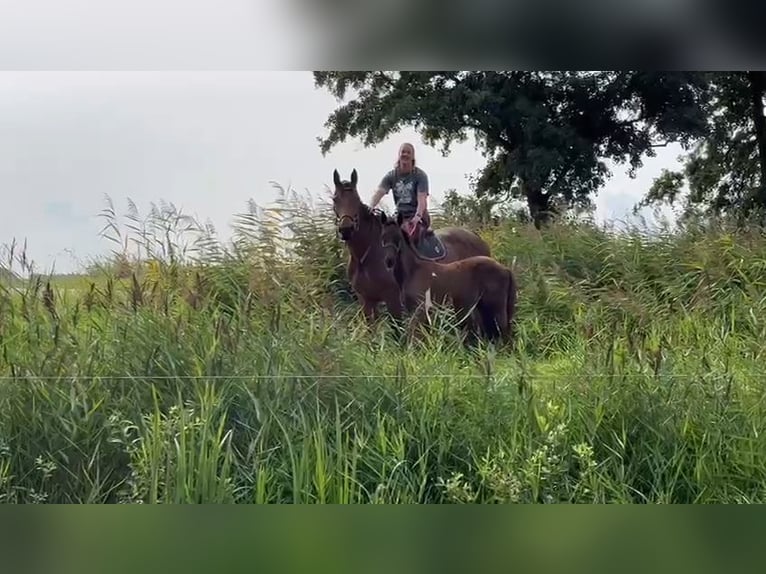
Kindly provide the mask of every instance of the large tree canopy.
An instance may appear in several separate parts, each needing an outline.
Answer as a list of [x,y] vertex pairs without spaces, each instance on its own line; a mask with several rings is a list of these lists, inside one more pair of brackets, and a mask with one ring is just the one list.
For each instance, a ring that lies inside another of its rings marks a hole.
[[698,73],[596,72],[314,72],[315,86],[325,88],[342,103],[351,89],[355,96],[338,107],[325,122],[330,133],[319,141],[323,153],[350,137],[358,137],[367,146],[377,144],[406,125],[415,128],[429,145],[441,144],[441,152],[448,154],[452,143],[464,141],[472,133],[488,161],[477,179],[476,194],[502,194],[526,200],[530,213],[539,226],[557,206],[586,205],[609,175],[604,159],[630,164],[632,174],[642,163],[642,157],[654,155],[653,147],[675,141],[686,144],[705,129],[705,115],[701,105],[706,84]]
[[755,209],[766,209],[766,119],[764,115],[764,97],[766,93],[766,72],[746,72],[705,73],[710,86],[709,95],[709,128],[706,134],[686,157],[682,171],[664,171],[645,198],[643,204],[665,201],[672,203],[676,201],[685,183],[688,184],[687,208],[699,208],[713,214],[727,213],[745,217]]

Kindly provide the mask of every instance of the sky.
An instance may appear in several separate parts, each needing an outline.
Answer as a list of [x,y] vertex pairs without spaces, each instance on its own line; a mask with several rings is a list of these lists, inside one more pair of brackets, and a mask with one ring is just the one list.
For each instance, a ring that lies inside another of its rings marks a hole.
[[[338,102],[324,90],[315,89],[311,72],[201,71],[92,71],[0,71],[0,244],[28,241],[28,253],[40,271],[74,272],[90,258],[108,252],[114,245],[98,236],[104,222],[99,217],[108,193],[120,214],[125,212],[129,197],[144,214],[151,203],[172,202],[185,213],[212,222],[224,239],[233,216],[246,210],[249,199],[263,206],[277,197],[274,184],[319,196],[331,185],[333,168],[346,177],[357,168],[361,195],[367,201],[383,174],[393,165],[400,142],[414,142],[419,163],[429,174],[434,200],[450,187],[468,193],[467,175],[476,172],[485,162],[471,140],[454,146],[448,158],[425,144],[415,132],[405,129],[374,148],[365,149],[357,140],[340,144],[323,158],[316,139],[327,132],[323,124]],[[635,179],[628,178],[625,166],[613,168],[613,176],[596,198],[598,219],[625,218],[663,168],[676,167],[679,147],[658,148],[656,157],[647,160]],[[382,205],[391,210],[390,198]]]

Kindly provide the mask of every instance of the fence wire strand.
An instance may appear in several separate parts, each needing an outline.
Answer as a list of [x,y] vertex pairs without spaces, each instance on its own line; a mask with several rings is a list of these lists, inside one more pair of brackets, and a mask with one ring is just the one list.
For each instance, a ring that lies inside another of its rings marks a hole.
[[[31,374],[10,375],[0,376],[0,382],[30,379],[45,381],[56,381],[60,380],[83,381],[103,379],[118,380],[242,380],[263,379],[267,380],[288,379],[308,380],[353,379],[411,379],[416,380],[439,379],[464,379],[513,378],[558,380],[571,379],[628,378],[649,378],[678,379],[697,378],[701,379],[743,377],[732,373],[709,373],[701,374],[679,373],[627,373],[623,374],[617,373],[602,374],[594,373],[568,375],[536,373],[504,373],[497,372],[486,374],[406,374],[402,375],[366,374],[311,375],[303,374],[203,375],[153,375],[149,374],[131,375],[53,375],[39,376]],[[745,376],[749,379],[760,380],[766,378],[766,374]]]

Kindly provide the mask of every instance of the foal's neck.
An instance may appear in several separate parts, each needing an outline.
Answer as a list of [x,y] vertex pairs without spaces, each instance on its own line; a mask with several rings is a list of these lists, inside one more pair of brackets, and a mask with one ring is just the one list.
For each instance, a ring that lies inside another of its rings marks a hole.
[[363,207],[359,213],[359,227],[352,235],[347,245],[351,256],[363,263],[366,262],[370,255],[375,252],[376,248],[375,235],[377,230],[372,214]]
[[409,277],[419,272],[428,272],[433,270],[434,265],[432,262],[419,258],[410,242],[406,242],[401,253],[401,262],[403,270],[406,276]]

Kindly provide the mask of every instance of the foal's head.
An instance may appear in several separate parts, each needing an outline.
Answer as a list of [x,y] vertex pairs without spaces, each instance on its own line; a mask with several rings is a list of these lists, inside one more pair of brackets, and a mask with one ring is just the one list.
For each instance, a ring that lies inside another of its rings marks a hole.
[[394,219],[388,219],[383,222],[383,228],[381,236],[381,242],[383,250],[384,264],[386,269],[390,271],[394,269],[407,240],[399,224]]

